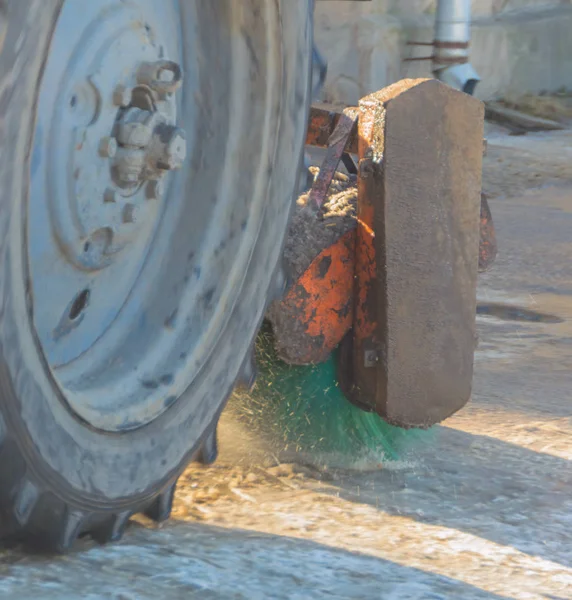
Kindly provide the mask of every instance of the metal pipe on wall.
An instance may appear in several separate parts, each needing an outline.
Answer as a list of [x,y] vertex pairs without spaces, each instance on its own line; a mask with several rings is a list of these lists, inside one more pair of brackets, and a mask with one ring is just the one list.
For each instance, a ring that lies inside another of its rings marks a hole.
[[472,95],[480,78],[470,63],[469,56],[469,50],[471,34],[471,0],[438,0],[436,13],[434,47],[433,64],[433,73],[436,78],[453,87]]

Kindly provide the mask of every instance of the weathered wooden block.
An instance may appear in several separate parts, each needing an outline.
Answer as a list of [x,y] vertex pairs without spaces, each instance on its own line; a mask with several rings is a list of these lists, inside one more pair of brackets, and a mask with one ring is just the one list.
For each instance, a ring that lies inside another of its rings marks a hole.
[[405,80],[361,100],[359,118],[358,243],[356,249],[356,299],[352,352],[342,352],[341,372],[346,371],[344,390],[358,404],[370,407],[391,423],[404,427],[432,425],[446,418],[466,404],[471,394],[475,340],[476,285],[478,272],[479,232],[484,104],[435,80]]

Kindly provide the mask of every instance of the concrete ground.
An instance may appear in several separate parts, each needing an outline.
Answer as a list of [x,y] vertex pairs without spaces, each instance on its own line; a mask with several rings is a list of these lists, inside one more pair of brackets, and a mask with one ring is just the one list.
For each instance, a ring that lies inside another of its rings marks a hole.
[[30,557],[13,550],[0,553],[0,598],[45,599],[249,598],[520,599],[572,599],[572,164],[572,133],[511,137],[498,130],[490,131],[484,179],[497,228],[500,252],[495,268],[481,277],[479,293],[479,337],[473,400],[464,410],[436,429],[427,440],[411,447],[402,461],[364,470],[336,470],[286,465],[272,467],[263,442],[227,415],[221,427],[222,457],[214,469],[191,468],[181,480],[173,520],[157,531],[143,521],[134,522],[122,543],[102,548],[85,539],[70,556],[60,558]]

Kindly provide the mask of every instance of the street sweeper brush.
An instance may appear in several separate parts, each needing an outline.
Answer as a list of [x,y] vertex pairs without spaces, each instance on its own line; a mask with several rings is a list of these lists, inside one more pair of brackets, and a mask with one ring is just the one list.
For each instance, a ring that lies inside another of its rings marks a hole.
[[[285,297],[271,306],[266,316],[269,326],[258,339],[259,366],[262,371],[256,393],[282,396],[281,419],[285,439],[316,450],[376,450],[395,458],[403,441],[403,429],[428,428],[460,410],[470,398],[476,337],[475,328],[477,274],[489,267],[496,255],[496,244],[490,211],[481,190],[483,143],[483,106],[480,101],[434,80],[404,80],[361,100],[358,107],[339,111],[321,107],[312,108],[307,144],[327,150],[321,168],[313,170],[314,182],[309,192],[298,199],[285,250],[285,264],[291,280]],[[347,173],[340,173],[342,162]]]

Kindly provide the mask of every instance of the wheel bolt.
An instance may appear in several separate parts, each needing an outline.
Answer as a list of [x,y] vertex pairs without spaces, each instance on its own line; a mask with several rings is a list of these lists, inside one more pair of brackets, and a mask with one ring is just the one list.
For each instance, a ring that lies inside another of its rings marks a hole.
[[138,122],[133,123],[121,124],[118,131],[118,141],[124,146],[136,148],[145,148],[149,143],[152,137],[153,129],[144,123]]
[[122,216],[123,223],[134,223],[135,221],[135,206],[132,204],[128,203],[123,207]]
[[116,191],[110,188],[109,188],[105,190],[104,195],[104,202],[107,203],[115,203],[117,200],[117,195]]
[[99,147],[99,153],[101,157],[108,158],[112,158],[116,155],[118,147],[117,140],[113,137],[104,137],[101,141]]
[[139,183],[145,163],[146,155],[144,150],[134,149],[129,149],[120,147],[117,154],[116,158],[114,159],[113,170],[116,174],[116,183],[121,187],[133,187]]
[[186,158],[187,151],[186,140],[184,131],[174,126],[168,126],[160,134],[160,138],[163,143],[163,150],[157,161],[158,168],[165,170],[175,170],[181,168]]
[[120,84],[115,89],[113,95],[113,101],[116,106],[122,107],[126,107],[130,105],[132,100],[132,90],[124,85]]
[[162,199],[164,192],[164,186],[162,180],[153,180],[148,183],[146,187],[146,195],[147,199],[160,201]]

